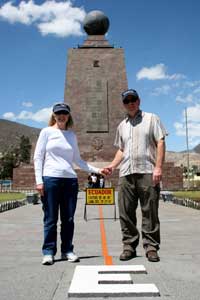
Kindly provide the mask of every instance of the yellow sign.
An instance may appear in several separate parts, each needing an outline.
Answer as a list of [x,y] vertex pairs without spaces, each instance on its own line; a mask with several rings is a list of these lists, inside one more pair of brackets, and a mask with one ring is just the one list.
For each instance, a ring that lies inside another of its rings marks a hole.
[[114,189],[115,188],[87,188],[86,191],[86,205],[113,205],[115,204]]

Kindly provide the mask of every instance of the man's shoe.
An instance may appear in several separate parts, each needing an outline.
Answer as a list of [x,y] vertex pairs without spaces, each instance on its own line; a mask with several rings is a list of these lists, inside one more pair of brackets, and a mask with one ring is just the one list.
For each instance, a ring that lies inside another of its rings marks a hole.
[[156,250],[151,250],[146,253],[146,258],[147,256],[148,261],[152,262],[156,262],[160,261],[160,259]]
[[42,264],[45,265],[52,265],[54,263],[54,259],[53,255],[44,255],[43,257]]
[[67,253],[61,253],[61,259],[64,260],[68,260],[70,262],[79,262],[79,257],[73,252],[69,252]]
[[136,257],[137,255],[136,256],[136,251],[124,250],[120,256],[119,259],[122,261],[127,261],[131,259]]

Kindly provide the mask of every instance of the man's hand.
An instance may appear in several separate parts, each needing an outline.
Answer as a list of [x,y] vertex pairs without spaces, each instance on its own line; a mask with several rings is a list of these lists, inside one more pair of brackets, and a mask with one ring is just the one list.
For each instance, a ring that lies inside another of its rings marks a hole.
[[162,178],[162,168],[160,167],[155,167],[153,173],[153,182],[156,186],[159,182],[160,184],[160,182]]
[[44,197],[44,185],[42,184],[38,184],[37,186],[36,184],[36,189],[42,197],[43,195]]
[[106,167],[101,169],[100,170],[100,174],[107,176],[112,174],[112,168],[108,167]]

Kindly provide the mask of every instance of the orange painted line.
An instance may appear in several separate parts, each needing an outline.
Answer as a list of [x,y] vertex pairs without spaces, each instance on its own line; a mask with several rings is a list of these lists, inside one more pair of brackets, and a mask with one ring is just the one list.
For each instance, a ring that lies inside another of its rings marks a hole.
[[106,238],[106,234],[104,224],[103,217],[103,213],[102,206],[99,206],[100,225],[101,239],[102,248],[102,252],[104,259],[105,266],[106,265],[113,265],[112,256],[109,256],[108,251],[107,243]]

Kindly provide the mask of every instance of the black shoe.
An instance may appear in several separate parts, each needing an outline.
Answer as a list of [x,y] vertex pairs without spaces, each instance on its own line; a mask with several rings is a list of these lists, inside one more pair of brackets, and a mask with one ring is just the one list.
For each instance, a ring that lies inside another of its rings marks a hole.
[[152,262],[156,262],[160,261],[160,259],[156,250],[151,250],[146,253],[146,254],[148,261]]
[[120,256],[119,259],[122,261],[126,261],[136,257],[137,256],[136,251],[124,250]]

